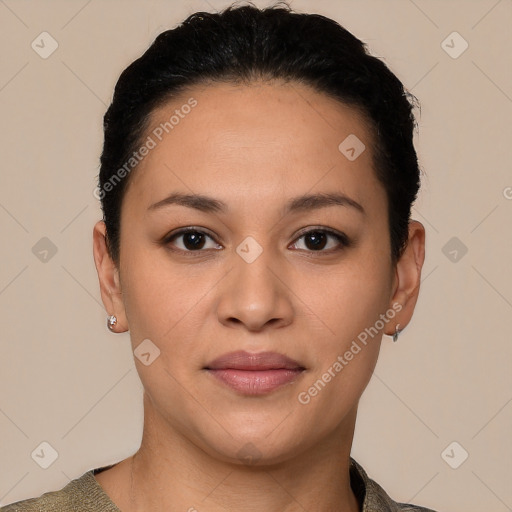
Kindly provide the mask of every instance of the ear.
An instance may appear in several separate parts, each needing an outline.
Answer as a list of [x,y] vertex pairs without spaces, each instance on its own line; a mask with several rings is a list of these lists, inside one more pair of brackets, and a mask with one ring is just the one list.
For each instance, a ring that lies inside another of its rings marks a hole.
[[[421,272],[425,256],[425,230],[423,225],[419,221],[411,220],[409,223],[408,243],[402,255],[396,265],[396,270],[393,285],[394,291],[391,300],[391,306],[395,305],[396,315],[394,324],[389,323],[385,334],[392,335],[395,333],[395,327],[399,325],[398,329],[403,330],[411,320],[415,307],[419,293],[421,278]],[[399,310],[397,304],[401,306]]]
[[93,231],[93,252],[95,264],[98,275],[102,300],[108,315],[115,315],[117,319],[117,323],[112,330],[117,333],[128,331],[128,325],[125,312],[124,304],[122,298],[122,293],[119,276],[119,271],[108,252],[106,240],[106,227],[104,221],[98,221],[95,225]]

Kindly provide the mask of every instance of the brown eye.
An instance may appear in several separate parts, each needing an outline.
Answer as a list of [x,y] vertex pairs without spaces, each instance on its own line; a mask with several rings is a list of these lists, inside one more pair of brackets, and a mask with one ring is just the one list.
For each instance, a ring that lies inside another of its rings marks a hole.
[[[349,241],[345,234],[334,232],[330,230],[320,229],[314,229],[302,234],[293,245],[302,245],[302,247],[295,247],[302,250],[321,252],[327,252],[330,250],[338,250],[348,246]],[[297,242],[302,239],[305,240],[301,243]]]
[[[175,246],[179,250],[189,252],[199,251],[203,249],[216,249],[220,248],[209,235],[196,229],[191,229],[189,228],[173,234],[166,239],[165,244],[170,244]],[[207,246],[210,239],[210,247]]]

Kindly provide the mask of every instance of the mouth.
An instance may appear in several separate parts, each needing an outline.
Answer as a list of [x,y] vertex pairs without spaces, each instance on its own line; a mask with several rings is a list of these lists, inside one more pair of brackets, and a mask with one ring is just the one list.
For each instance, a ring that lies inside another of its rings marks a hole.
[[243,395],[261,395],[266,394],[294,381],[305,371],[305,367],[284,355],[273,352],[250,353],[243,351],[238,351],[223,355],[206,365],[204,369],[225,385]]

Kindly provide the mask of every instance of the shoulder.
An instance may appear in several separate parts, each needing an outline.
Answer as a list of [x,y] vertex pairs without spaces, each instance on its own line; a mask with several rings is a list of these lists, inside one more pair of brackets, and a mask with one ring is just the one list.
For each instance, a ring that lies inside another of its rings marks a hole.
[[66,486],[59,490],[48,492],[38,497],[19,501],[0,508],[0,512],[72,512],[76,511],[85,512],[120,512],[119,510],[104,491],[94,477],[94,470],[90,470],[80,477],[69,482]]
[[368,476],[363,468],[351,457],[350,462],[351,484],[356,494],[362,502],[362,512],[437,512],[431,509],[407,503],[400,503],[395,501],[386,493],[382,487]]

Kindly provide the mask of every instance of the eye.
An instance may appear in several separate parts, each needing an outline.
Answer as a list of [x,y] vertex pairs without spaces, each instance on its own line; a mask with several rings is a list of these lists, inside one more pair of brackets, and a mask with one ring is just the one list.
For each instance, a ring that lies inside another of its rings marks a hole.
[[[297,249],[318,252],[332,252],[329,250],[341,250],[351,244],[348,238],[345,234],[336,232],[329,229],[321,229],[317,228],[317,229],[310,230],[302,234],[293,245],[298,245]],[[296,242],[302,239],[305,240],[302,242]],[[331,243],[329,247],[329,239],[331,239]],[[332,242],[334,239],[334,245]]]
[[[196,252],[205,249],[218,249],[222,247],[217,244],[210,235],[196,228],[191,227],[189,228],[183,229],[166,237],[164,242],[166,245],[171,244],[175,246],[179,250],[186,252]],[[210,240],[210,247],[208,247],[208,240]],[[175,243],[176,239],[180,242]]]
[[[303,233],[292,245],[295,249],[304,250],[311,252],[330,252],[343,249],[351,245],[347,236],[343,233],[339,233],[329,229],[322,228],[316,228]],[[188,227],[171,234],[165,238],[164,245],[172,245],[177,250],[184,252],[199,252],[204,249],[213,249],[217,250],[222,249],[221,245],[217,244],[213,238],[205,232],[193,227]]]

